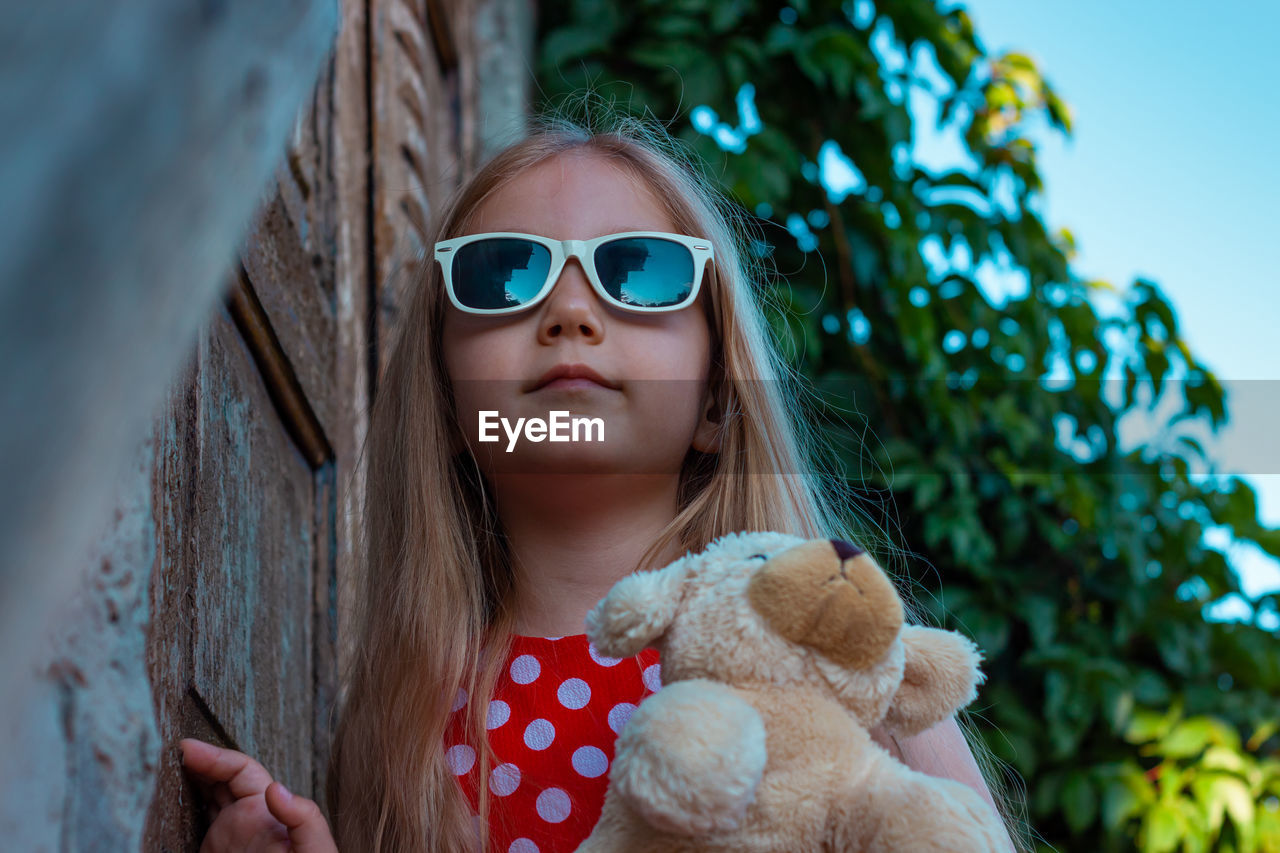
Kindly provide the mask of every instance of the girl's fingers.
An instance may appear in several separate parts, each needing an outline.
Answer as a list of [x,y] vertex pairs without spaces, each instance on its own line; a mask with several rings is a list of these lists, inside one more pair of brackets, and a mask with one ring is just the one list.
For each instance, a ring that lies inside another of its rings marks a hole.
[[216,805],[218,809],[224,808],[235,802],[236,798],[231,792],[229,786],[225,783],[216,783],[210,790],[210,797]]
[[[211,820],[216,819],[219,811],[245,798],[262,794],[266,805],[281,835],[287,834],[288,844],[295,853],[338,853],[329,827],[317,804],[312,800],[291,794],[284,785],[271,779],[270,775],[258,762],[235,750],[224,749],[197,739],[185,738],[180,741],[185,766],[196,778],[201,787],[208,791],[216,806],[210,805]],[[260,840],[269,850],[275,848],[272,828],[268,826],[259,828]]]
[[292,849],[291,842],[285,827],[273,819],[270,824],[264,825],[249,839],[239,849],[254,851],[254,853],[288,853]]
[[236,799],[261,793],[272,783],[272,777],[257,761],[238,751],[221,748],[198,739],[184,738],[179,742],[183,752],[184,766],[191,772],[218,787],[217,783],[224,783],[232,798]]
[[317,804],[313,801],[304,797],[293,795],[282,783],[274,782],[267,788],[265,797],[267,805],[273,816],[287,828],[292,848],[297,853],[338,853],[332,837],[329,826]]
[[192,773],[190,781],[198,793],[201,802],[204,806],[207,817],[210,822],[215,820],[221,810],[236,801],[225,783],[213,784]]
[[206,780],[198,775],[193,774],[192,780],[191,780],[204,799],[210,805],[216,816],[216,811],[226,807],[235,802],[237,798],[232,794],[227,784],[222,782],[214,783]]

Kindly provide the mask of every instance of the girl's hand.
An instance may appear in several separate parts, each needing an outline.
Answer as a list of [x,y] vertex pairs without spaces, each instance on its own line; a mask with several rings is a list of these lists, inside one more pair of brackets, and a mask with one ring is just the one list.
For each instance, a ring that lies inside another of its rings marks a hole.
[[226,853],[230,851],[250,851],[254,853],[338,853],[329,828],[317,804],[312,800],[291,794],[281,783],[273,781],[269,773],[256,761],[241,752],[221,748],[197,739],[185,738],[180,741],[185,767],[209,795],[211,824],[200,849],[200,853]]

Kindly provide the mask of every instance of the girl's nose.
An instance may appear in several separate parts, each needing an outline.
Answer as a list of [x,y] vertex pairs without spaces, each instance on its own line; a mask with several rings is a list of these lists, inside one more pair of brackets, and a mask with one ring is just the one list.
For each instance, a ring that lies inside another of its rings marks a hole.
[[577,258],[569,258],[546,301],[540,320],[540,338],[552,339],[565,334],[578,334],[591,341],[598,341],[603,338],[602,305]]

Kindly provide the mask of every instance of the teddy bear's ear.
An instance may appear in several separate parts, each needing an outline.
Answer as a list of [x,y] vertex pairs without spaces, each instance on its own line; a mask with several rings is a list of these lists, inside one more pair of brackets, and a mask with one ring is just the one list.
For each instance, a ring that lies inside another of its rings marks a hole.
[[942,721],[974,700],[977,688],[985,679],[979,668],[981,657],[979,650],[971,640],[956,632],[913,625],[903,625],[901,634],[905,655],[903,679],[883,721],[884,726],[895,733],[912,736]]
[[623,578],[614,585],[606,596],[589,611],[586,618],[586,634],[599,652],[614,657],[632,657],[656,642],[673,620],[683,596],[686,560],[680,559],[662,569],[634,573]]

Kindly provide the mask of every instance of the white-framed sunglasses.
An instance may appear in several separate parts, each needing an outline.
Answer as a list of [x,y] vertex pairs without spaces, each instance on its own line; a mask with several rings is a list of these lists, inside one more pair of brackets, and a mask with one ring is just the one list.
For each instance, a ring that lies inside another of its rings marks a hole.
[[435,244],[435,258],[441,264],[446,292],[453,305],[463,312],[481,315],[506,315],[529,309],[541,302],[555,285],[569,257],[578,258],[592,287],[605,302],[628,311],[646,313],[669,312],[688,307],[697,298],[705,266],[713,260],[713,248],[709,240],[686,235],[652,231],[631,231],[604,235],[588,240],[560,240],[518,232],[489,232],[441,240]]

